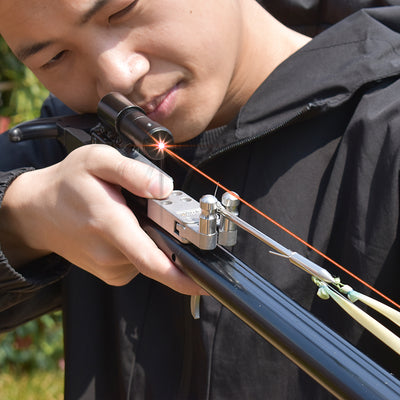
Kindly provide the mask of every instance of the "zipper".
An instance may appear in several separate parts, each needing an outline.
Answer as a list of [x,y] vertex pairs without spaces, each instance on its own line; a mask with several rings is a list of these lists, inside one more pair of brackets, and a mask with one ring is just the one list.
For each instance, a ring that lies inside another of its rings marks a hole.
[[[276,132],[298,121],[299,121],[311,112],[317,111],[322,108],[322,104],[308,103],[292,117],[273,127],[264,131],[264,132],[259,135],[246,138],[232,144],[226,146],[212,153],[204,160],[194,165],[198,168],[200,168],[220,155],[226,152],[228,152],[243,145],[251,144],[252,143]],[[191,369],[192,355],[189,347],[189,351],[185,351],[182,379],[180,383],[179,394],[180,398],[186,398],[192,377],[192,371],[188,372],[190,367]],[[193,327],[188,318],[192,319],[190,313],[186,313],[185,324],[185,328],[189,336],[191,336]],[[182,187],[183,191],[187,187],[194,171],[191,168],[186,175]],[[207,398],[209,398],[210,382],[207,380]],[[211,353],[210,361],[213,357]]]
[[[295,115],[279,124],[265,131],[259,135],[246,138],[232,144],[226,146],[212,153],[205,159],[201,161],[196,164],[192,164],[197,168],[200,168],[207,164],[220,155],[240,147],[241,146],[253,143],[282,129],[289,126],[294,123],[300,121],[303,117],[311,112],[316,112],[323,109],[323,104],[312,103],[310,102],[295,114]],[[187,185],[193,173],[193,170],[190,170],[185,178],[182,186],[183,190]]]

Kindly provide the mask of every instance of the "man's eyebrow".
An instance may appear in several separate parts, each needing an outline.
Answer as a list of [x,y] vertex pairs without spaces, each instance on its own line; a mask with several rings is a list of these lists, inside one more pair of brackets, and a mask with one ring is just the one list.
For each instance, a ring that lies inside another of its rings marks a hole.
[[39,52],[47,47],[48,47],[54,43],[53,41],[49,40],[50,41],[45,41],[32,44],[24,46],[16,50],[15,54],[19,60],[23,61],[29,57]]
[[[31,56],[35,54],[48,47],[55,42],[50,40],[49,41],[45,41],[32,44],[26,46],[22,46],[21,48],[16,50],[15,54],[22,62]],[[96,0],[94,4],[83,14],[79,21],[79,25],[82,25],[86,23],[98,12],[106,5],[108,4],[109,0]]]
[[99,11],[110,1],[108,0],[96,0],[92,7],[84,13],[80,20],[80,25],[82,25],[86,23]]

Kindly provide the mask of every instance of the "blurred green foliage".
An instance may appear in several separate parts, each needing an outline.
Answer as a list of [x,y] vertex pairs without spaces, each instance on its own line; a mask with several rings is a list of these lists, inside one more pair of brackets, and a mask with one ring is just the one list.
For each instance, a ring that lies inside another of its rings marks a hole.
[[[10,117],[11,124],[15,124],[20,122],[38,117],[43,100],[47,97],[48,92],[33,74],[33,73],[17,60],[6,44],[1,36],[0,37],[0,116]],[[1,90],[4,86],[6,90]]]
[[[51,369],[58,368],[63,358],[63,349],[61,312],[56,312],[42,317],[18,327],[15,331],[0,335],[0,370],[3,374],[9,371],[18,373],[22,371],[31,371],[35,369]],[[41,85],[33,74],[17,60],[0,36],[0,116],[10,118],[11,125],[38,117],[43,100],[47,97],[48,91]]]
[[26,323],[20,326],[13,331],[0,336],[0,371],[5,372],[28,372],[35,369],[46,370],[56,369],[62,367],[63,361],[62,316],[60,311],[45,315],[38,319]]

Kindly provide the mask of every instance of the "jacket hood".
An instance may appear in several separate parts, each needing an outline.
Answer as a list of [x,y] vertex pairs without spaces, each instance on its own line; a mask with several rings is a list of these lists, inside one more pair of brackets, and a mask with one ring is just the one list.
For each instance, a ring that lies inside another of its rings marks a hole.
[[234,122],[236,129],[235,137],[238,141],[260,136],[288,123],[300,115],[306,115],[309,110],[324,110],[341,105],[363,87],[400,74],[400,7],[391,6],[364,10],[356,13],[317,36],[305,46],[282,63],[264,82],[241,110]]
[[297,31],[310,36],[315,36],[319,33],[362,8],[366,8],[399,5],[399,0],[278,0],[256,0],[275,17],[287,26]]

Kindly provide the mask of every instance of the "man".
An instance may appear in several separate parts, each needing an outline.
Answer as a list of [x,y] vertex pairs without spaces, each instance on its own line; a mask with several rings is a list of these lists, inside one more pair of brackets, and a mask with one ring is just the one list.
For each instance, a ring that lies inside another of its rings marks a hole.
[[[76,112],[94,112],[99,98],[111,91],[119,91],[144,108],[150,117],[171,129],[177,143],[186,142],[178,151],[215,179],[231,189],[396,300],[399,244],[398,231],[398,92],[400,33],[399,8],[364,11],[312,40],[283,26],[253,0],[162,0],[61,0],[56,3],[49,0],[4,0],[0,5],[0,32],[17,55],[56,96]],[[210,297],[203,297],[200,321],[191,320],[187,297],[177,293],[198,294],[202,291],[176,268],[140,228],[120,193],[120,186],[143,197],[165,197],[173,187],[169,180],[104,146],[86,146],[65,157],[55,143],[47,143],[37,156],[38,145],[26,144],[14,151],[15,162],[4,156],[1,168],[46,166],[37,170],[17,169],[2,175],[2,187],[7,188],[0,211],[2,257],[2,328],[7,328],[61,305],[64,310],[66,351],[66,398],[99,399],[131,398],[190,399],[327,398],[328,394]],[[265,248],[241,232],[235,254],[396,374],[396,357],[333,307],[316,298],[314,285],[300,272],[268,253]],[[169,159],[166,169],[178,186],[196,197],[214,191],[213,185],[197,176],[184,173]],[[243,207],[242,217],[283,244],[322,263],[314,254]],[[2,141],[2,152],[13,148]],[[333,275],[343,274],[329,266]]]

